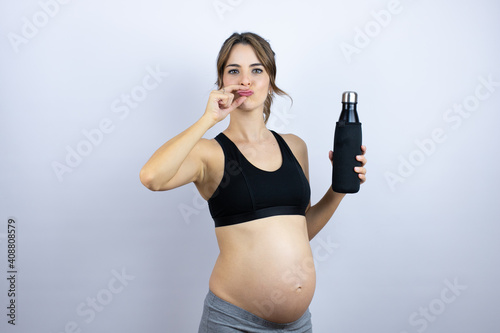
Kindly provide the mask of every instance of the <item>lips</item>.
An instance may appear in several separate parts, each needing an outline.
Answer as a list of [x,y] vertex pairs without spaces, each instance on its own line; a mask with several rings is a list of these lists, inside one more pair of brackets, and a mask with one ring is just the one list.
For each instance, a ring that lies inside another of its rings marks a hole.
[[252,95],[255,93],[251,90],[239,90],[238,93],[241,96],[247,96],[247,97]]

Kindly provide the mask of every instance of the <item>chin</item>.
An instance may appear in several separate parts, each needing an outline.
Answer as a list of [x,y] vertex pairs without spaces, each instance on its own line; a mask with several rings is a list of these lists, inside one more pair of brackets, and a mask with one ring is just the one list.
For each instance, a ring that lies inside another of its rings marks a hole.
[[260,107],[263,107],[264,103],[263,102],[259,104],[260,103],[255,103],[255,101],[250,100],[250,102],[247,98],[238,108],[244,111],[252,111]]
[[241,107],[237,108],[244,112],[251,112],[257,109],[259,107],[257,107],[253,105],[245,105],[245,103],[241,105],[239,106]]

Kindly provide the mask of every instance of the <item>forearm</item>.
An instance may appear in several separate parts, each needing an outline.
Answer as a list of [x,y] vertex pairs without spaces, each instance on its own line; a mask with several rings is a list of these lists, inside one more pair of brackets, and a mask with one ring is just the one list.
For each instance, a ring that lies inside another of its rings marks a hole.
[[313,206],[309,208],[306,214],[306,218],[309,237],[310,240],[322,229],[331,218],[334,213],[342,200],[344,198],[345,194],[334,192],[330,187],[326,193],[320,201]]
[[187,129],[165,143],[155,152],[141,170],[140,174],[141,180],[147,187],[158,187],[158,184],[165,184],[175,175],[188,155],[202,137],[215,123],[205,117],[203,117]]

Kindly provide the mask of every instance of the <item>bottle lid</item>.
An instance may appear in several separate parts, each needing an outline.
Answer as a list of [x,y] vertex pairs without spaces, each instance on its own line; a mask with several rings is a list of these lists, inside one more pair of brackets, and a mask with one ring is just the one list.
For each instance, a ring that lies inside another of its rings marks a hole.
[[343,93],[342,98],[342,103],[357,103],[357,93],[353,91],[347,91]]

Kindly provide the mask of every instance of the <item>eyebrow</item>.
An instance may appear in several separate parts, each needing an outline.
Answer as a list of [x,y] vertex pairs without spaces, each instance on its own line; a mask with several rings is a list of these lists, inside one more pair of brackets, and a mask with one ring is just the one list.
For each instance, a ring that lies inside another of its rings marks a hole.
[[[226,66],[226,68],[229,67],[236,67],[240,68],[242,67],[238,64],[230,64]],[[253,63],[255,64],[251,64],[250,67],[263,66],[261,63]]]

